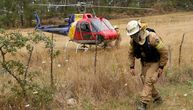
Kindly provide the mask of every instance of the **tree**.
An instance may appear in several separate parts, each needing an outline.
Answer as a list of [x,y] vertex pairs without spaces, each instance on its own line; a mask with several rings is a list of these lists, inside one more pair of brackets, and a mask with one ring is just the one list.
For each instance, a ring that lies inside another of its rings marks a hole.
[[[6,73],[7,73],[15,79],[16,83],[13,83],[13,86],[11,87],[11,91],[18,96],[13,98],[18,101],[13,103],[13,107],[17,107],[18,108],[14,108],[10,107],[13,109],[20,109],[25,106],[28,105],[33,105],[32,108],[40,109],[41,105],[40,102],[34,101],[35,100],[40,99],[39,101],[45,100],[45,104],[52,100],[52,92],[48,92],[48,91],[52,91],[52,88],[47,91],[38,84],[34,82],[34,76],[40,72],[36,71],[32,71],[34,70],[29,71],[31,61],[34,48],[34,46],[40,42],[44,42],[46,47],[46,48],[50,48],[52,45],[52,43],[50,39],[41,33],[36,32],[28,34],[28,36],[23,36],[22,34],[15,32],[17,33],[8,33],[5,31],[1,29],[0,32],[0,67],[4,69]],[[28,58],[27,61],[23,61],[14,57],[18,50],[23,49],[25,48],[27,51]],[[37,91],[42,94],[40,94],[33,96],[32,94],[35,89]],[[41,92],[45,92],[46,93],[41,93]],[[10,106],[9,103],[8,101],[8,105]],[[11,81],[8,82],[11,83]]]

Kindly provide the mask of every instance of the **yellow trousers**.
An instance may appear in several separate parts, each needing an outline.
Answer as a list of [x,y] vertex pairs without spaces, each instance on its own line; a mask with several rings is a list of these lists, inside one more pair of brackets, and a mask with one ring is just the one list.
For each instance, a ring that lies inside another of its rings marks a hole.
[[118,48],[120,47],[121,39],[122,41],[121,36],[120,36],[116,39],[115,43],[115,47]]
[[155,89],[154,84],[157,82],[158,78],[158,73],[157,71],[159,67],[159,63],[150,63],[142,62],[142,66],[141,75],[140,74],[143,84],[143,89],[140,95],[140,101],[144,102],[142,103],[147,103],[147,104],[152,101],[152,100],[157,98],[160,97],[159,92]]

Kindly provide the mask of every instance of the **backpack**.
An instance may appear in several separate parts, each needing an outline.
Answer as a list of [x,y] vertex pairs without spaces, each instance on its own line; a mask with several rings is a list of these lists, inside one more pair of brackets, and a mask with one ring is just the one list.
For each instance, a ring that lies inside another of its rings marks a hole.
[[150,31],[148,32],[152,32],[156,33],[154,29],[150,28],[146,28],[146,30]]

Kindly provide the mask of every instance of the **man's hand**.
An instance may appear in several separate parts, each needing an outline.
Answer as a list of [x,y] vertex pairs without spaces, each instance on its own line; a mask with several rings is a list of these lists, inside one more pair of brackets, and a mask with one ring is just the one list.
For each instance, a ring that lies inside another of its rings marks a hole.
[[158,72],[158,77],[160,77],[163,73],[163,69],[161,68],[159,68],[157,72]]
[[130,70],[130,74],[133,76],[135,76],[135,71],[132,67]]

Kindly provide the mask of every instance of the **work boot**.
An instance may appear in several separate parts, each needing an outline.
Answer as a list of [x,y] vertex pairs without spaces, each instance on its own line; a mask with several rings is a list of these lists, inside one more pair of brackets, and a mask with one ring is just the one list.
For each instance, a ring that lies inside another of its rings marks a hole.
[[147,110],[147,104],[140,101],[140,102],[137,103],[137,110]]
[[159,105],[163,103],[163,101],[161,97],[158,97],[154,99],[153,102],[154,104]]

